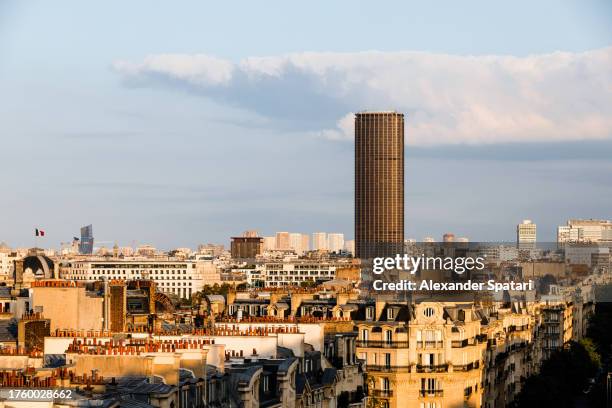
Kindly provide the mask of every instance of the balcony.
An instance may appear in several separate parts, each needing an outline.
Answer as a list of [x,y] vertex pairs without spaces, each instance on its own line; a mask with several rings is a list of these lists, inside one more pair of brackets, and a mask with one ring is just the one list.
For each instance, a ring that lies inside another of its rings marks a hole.
[[410,366],[403,366],[381,365],[368,365],[370,364],[366,365],[366,371],[373,372],[410,372]]
[[393,391],[391,390],[373,390],[372,393],[372,395],[376,397],[389,398],[393,396]]
[[445,364],[441,365],[417,365],[416,368],[418,373],[437,373],[444,372],[448,371],[448,364]]
[[470,371],[474,369],[478,369],[479,367],[479,362],[477,361],[478,362],[473,362],[468,364],[462,365],[453,365],[453,371]]
[[417,348],[433,349],[434,348],[443,348],[443,341],[417,341]]
[[474,345],[476,344],[476,340],[474,339],[465,339],[461,340],[453,340],[450,345],[454,348],[461,348]]
[[356,347],[373,348],[409,348],[409,341],[391,341],[369,340],[356,340]]
[[420,396],[423,397],[442,397],[443,395],[443,390],[420,390]]

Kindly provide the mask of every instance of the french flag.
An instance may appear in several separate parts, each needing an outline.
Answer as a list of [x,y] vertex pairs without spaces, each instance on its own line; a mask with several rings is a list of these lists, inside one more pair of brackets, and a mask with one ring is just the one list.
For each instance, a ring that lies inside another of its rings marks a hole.
[[37,237],[39,236],[44,237],[45,235],[45,231],[37,228],[35,230],[35,236]]

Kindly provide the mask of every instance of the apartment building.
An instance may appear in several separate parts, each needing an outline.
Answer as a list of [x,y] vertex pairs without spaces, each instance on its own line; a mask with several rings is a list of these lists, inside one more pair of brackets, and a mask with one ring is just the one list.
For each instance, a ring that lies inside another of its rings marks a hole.
[[602,220],[590,219],[586,220],[580,219],[569,219],[566,225],[559,226],[557,232],[557,242],[560,244],[564,244],[569,242],[578,243],[585,243],[608,242],[612,242],[612,221],[608,220]]
[[60,278],[79,281],[118,280],[127,280],[150,279],[155,282],[159,291],[186,299],[190,298],[192,294],[202,290],[203,286],[210,283],[211,268],[203,266],[202,261],[190,260],[177,260],[173,259],[163,260],[131,260],[110,259],[106,260],[76,260],[65,262],[60,266]]
[[439,408],[445,406],[463,406],[464,402],[469,406],[479,407],[482,393],[481,378],[483,374],[483,357],[486,344],[480,334],[480,316],[472,304],[451,304],[428,302],[412,305],[397,303],[376,302],[364,306],[364,320],[356,322],[358,330],[357,355],[366,365],[369,398],[386,407],[392,408],[407,406]]
[[366,367],[369,400],[381,407],[443,407],[454,406],[494,408],[508,406],[516,399],[526,378],[538,372],[542,361],[571,341],[580,339],[585,333],[589,318],[593,313],[593,297],[588,285],[576,287],[554,288],[551,295],[543,296],[539,302],[491,302],[486,305],[469,302],[422,302],[414,304],[389,301],[350,301],[340,308],[348,310],[358,332],[356,354]]
[[247,282],[251,285],[256,285],[270,287],[293,286],[298,286],[303,282],[308,282],[312,283],[331,280],[335,278],[336,269],[350,264],[350,260],[333,260],[299,259],[296,257],[287,257],[281,260],[265,260],[256,263],[254,268],[246,268],[243,270],[246,275]]
[[529,220],[524,220],[519,224],[517,226],[516,233],[517,247],[520,249],[529,249],[534,248],[537,240],[537,229],[536,224]]

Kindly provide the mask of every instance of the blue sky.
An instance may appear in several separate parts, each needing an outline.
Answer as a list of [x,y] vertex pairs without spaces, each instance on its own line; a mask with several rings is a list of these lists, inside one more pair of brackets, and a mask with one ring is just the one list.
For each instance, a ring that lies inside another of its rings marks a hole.
[[268,235],[278,230],[343,232],[352,237],[352,145],[348,118],[356,109],[395,108],[407,113],[406,236],[417,238],[451,231],[478,240],[512,240],[515,223],[527,217],[538,223],[540,240],[554,239],[554,227],[570,217],[612,217],[610,106],[612,102],[612,5],[607,1],[516,1],[502,6],[485,1],[459,2],[358,2],[354,1],[264,2],[152,2],[4,1],[0,3],[0,166],[4,183],[0,207],[0,239],[14,245],[30,245],[33,226],[46,227],[49,247],[71,238],[82,224],[93,223],[96,239],[121,243],[150,243],[159,247],[194,246],[201,242],[227,242],[229,236],[253,227]]

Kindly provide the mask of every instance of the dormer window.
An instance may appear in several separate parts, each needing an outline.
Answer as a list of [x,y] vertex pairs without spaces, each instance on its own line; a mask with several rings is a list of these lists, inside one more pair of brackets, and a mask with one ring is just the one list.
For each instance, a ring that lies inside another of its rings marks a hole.
[[374,308],[370,306],[366,308],[366,319],[371,320],[374,318]]
[[387,320],[394,320],[395,318],[395,309],[393,308],[388,308],[387,311]]

